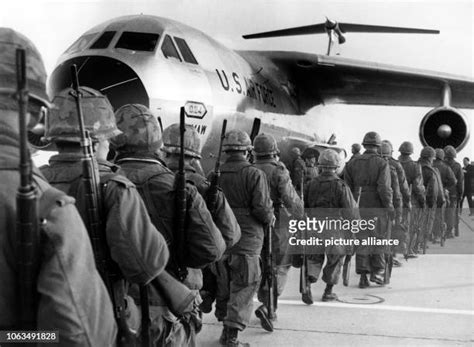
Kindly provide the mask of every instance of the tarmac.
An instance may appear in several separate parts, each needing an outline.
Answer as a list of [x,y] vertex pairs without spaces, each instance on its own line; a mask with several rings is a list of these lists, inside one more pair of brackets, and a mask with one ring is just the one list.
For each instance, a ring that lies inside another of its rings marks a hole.
[[[339,297],[340,301],[322,302],[321,298],[325,285],[321,280],[312,285],[314,304],[310,306],[303,303],[299,291],[299,269],[291,268],[284,292],[279,298],[276,322],[272,333],[263,330],[258,319],[253,313],[249,326],[239,336],[239,341],[248,342],[252,346],[412,346],[474,346],[474,217],[469,217],[467,209],[461,215],[459,237],[448,239],[444,247],[429,242],[427,254],[406,261],[399,255],[403,267],[393,269],[391,283],[383,287],[372,283],[368,289],[358,289],[359,276],[355,274],[353,258],[349,287],[344,287],[341,281],[333,290]],[[218,322],[212,313],[204,315],[204,326],[197,339],[201,346],[220,346],[218,340],[222,330],[222,323]],[[254,310],[260,304],[254,299]]]

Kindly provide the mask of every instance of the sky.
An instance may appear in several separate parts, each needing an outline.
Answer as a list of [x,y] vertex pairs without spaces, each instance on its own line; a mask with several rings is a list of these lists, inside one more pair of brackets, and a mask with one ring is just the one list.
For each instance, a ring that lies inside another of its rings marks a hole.
[[[32,39],[42,54],[48,73],[52,72],[59,55],[87,30],[105,21],[118,16],[142,13],[170,18],[190,25],[212,36],[230,48],[238,49],[285,50],[325,54],[327,47],[327,35],[316,35],[258,40],[243,40],[240,35],[251,33],[324,22],[326,17],[342,22],[435,29],[442,31],[439,35],[418,35],[346,34],[347,42],[338,48],[340,55],[345,57],[445,72],[474,78],[474,0],[410,1],[364,1],[356,0],[334,1],[294,0],[154,0],[145,1],[94,0],[3,0],[0,15],[0,26],[12,27]],[[466,148],[466,155],[474,156],[474,140]],[[472,112],[467,112],[468,117],[473,118]],[[410,117],[408,108],[404,115]]]

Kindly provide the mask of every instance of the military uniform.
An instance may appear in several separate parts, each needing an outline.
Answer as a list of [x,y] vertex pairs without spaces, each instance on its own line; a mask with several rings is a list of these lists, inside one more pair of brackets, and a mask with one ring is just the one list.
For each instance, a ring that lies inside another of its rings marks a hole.
[[238,345],[237,338],[237,331],[245,329],[249,322],[252,311],[252,301],[261,279],[260,256],[263,244],[264,234],[264,226],[270,224],[274,218],[272,203],[265,174],[253,166],[246,160],[245,153],[250,147],[250,140],[247,134],[240,131],[232,130],[226,134],[223,148],[228,156],[221,168],[221,187],[235,215],[240,226],[242,235],[238,243],[234,245],[218,264],[217,268],[218,276],[218,289],[215,314],[218,320],[224,322],[224,330],[221,340],[231,346]]
[[[167,270],[177,278],[181,277],[179,269],[183,267],[187,268],[187,275],[183,283],[189,288],[198,292],[202,286],[202,277],[201,268],[221,258],[225,249],[225,243],[208,210],[203,199],[194,185],[187,183],[186,188],[186,208],[185,215],[186,221],[182,245],[178,245],[176,230],[176,201],[175,176],[158,157],[157,152],[162,144],[161,133],[157,120],[145,106],[134,104],[121,106],[116,112],[117,125],[124,133],[112,139],[112,144],[117,153],[115,161],[121,167],[119,172],[124,175],[135,184],[147,207],[148,212],[154,225],[158,228],[165,238],[171,250],[170,261],[167,266]],[[188,338],[181,344],[191,346],[196,344],[195,337],[197,332],[192,324],[186,326]],[[160,294],[151,288],[150,300],[153,306],[158,307],[166,306]],[[186,256],[181,258],[177,255],[180,248]],[[169,312],[164,314],[165,320]],[[180,324],[180,330],[184,327]],[[178,342],[173,345],[179,346]]]
[[304,186],[306,186],[311,180],[319,175],[317,167],[315,165],[308,163],[305,164],[304,179]]
[[438,171],[432,165],[431,159],[435,157],[435,152],[433,148],[429,147],[425,147],[422,151],[420,160],[419,161],[422,171],[423,183],[425,187],[426,197],[426,209],[424,213],[421,225],[422,225],[421,232],[418,238],[418,244],[422,244],[432,231],[437,207],[442,205],[444,202],[444,195],[440,176]]
[[301,151],[296,147],[292,149],[292,155],[294,156],[288,168],[290,173],[290,177],[293,185],[300,196],[301,196],[302,183],[304,178],[305,170],[305,163],[301,156]]
[[[288,272],[291,266],[291,260],[288,254],[289,241],[289,233],[287,229],[288,212],[293,219],[298,219],[303,217],[304,213],[303,203],[297,194],[291,183],[289,173],[285,166],[274,157],[278,150],[275,139],[271,135],[263,134],[259,134],[254,141],[254,155],[256,159],[254,166],[264,172],[266,176],[276,219],[274,231],[272,235],[272,253],[277,272],[277,295],[281,295],[285,286]],[[267,286],[261,286],[258,293],[259,300],[263,303],[267,302],[268,290]]]
[[444,195],[444,204],[438,207],[436,211],[433,233],[434,240],[432,241],[437,241],[436,238],[441,237],[445,231],[446,227],[446,220],[445,218],[446,208],[450,203],[449,196],[450,196],[449,192],[456,189],[456,184],[457,182],[454,173],[448,165],[444,161],[444,151],[441,149],[436,149],[436,158],[433,163],[433,167],[437,169],[440,175],[443,188],[442,191]]
[[[334,170],[331,171],[323,169],[320,175],[312,180],[305,188],[304,195],[305,205],[308,216],[322,220],[326,219],[335,220],[341,219],[346,220],[352,220],[358,218],[357,206],[349,187],[346,182],[338,177],[335,170],[338,165],[333,163]],[[308,255],[307,264],[308,281],[312,283],[316,282],[323,267],[324,260],[326,256],[326,263],[324,267],[322,279],[327,285],[325,292],[323,296],[323,301],[335,300],[337,296],[331,292],[332,286],[337,284],[339,279],[343,263],[344,257],[351,250],[347,247],[341,246],[329,246],[323,248],[320,253]],[[321,237],[325,239],[352,238],[351,231],[337,230],[324,230]],[[321,166],[331,164],[324,161],[332,155],[333,159],[337,158],[337,154],[331,150],[325,150],[320,156],[318,161]]]
[[[390,214],[394,214],[393,201],[393,193],[391,185],[389,164],[377,154],[376,147],[368,148],[367,146],[380,146],[381,140],[379,135],[373,132],[366,134],[364,144],[366,151],[359,157],[347,164],[344,177],[350,188],[354,196],[358,196],[358,190],[361,193],[359,203],[361,217],[365,219],[373,219],[377,218],[377,227],[371,231],[362,231],[358,233],[358,237],[363,238],[374,236],[380,238],[385,237],[387,221],[387,210]],[[362,275],[361,280],[361,287],[369,286],[365,279],[366,274],[371,273],[371,279],[379,284],[383,284],[383,276],[385,267],[384,250],[381,246],[360,246],[357,251],[356,260],[356,272]]]
[[424,188],[420,164],[412,160],[410,156],[413,152],[413,145],[409,142],[403,142],[399,149],[401,154],[398,159],[404,170],[408,185],[411,187],[411,209],[407,211],[407,215],[405,218],[409,220],[409,226],[405,238],[405,247],[407,257],[413,257],[414,255],[413,249],[416,238],[415,233],[420,229],[420,219],[422,211],[425,206],[425,186]]
[[10,29],[0,28],[0,50],[2,58],[0,62],[0,72],[2,76],[0,98],[0,170],[2,179],[0,185],[0,330],[25,330],[58,331],[61,345],[68,346],[114,346],[118,330],[113,317],[112,305],[106,288],[97,272],[87,231],[74,205],[74,199],[52,188],[45,180],[37,168],[33,166],[33,183],[38,201],[38,223],[41,218],[40,228],[39,270],[36,284],[38,308],[33,319],[37,323],[34,328],[23,326],[20,320],[18,275],[19,271],[18,262],[17,209],[16,196],[20,180],[19,165],[20,161],[17,101],[11,97],[16,90],[15,67],[15,49],[20,46],[26,49],[26,68],[29,85],[29,104],[28,111],[36,120],[41,105],[48,106],[45,88],[46,74],[40,55],[32,43],[25,37]]
[[451,168],[455,176],[457,182],[455,186],[448,189],[449,193],[449,204],[446,209],[446,217],[448,236],[451,237],[453,236],[453,229],[459,227],[455,224],[458,223],[456,216],[457,210],[457,206],[459,201],[463,195],[464,181],[464,177],[461,165],[453,159],[456,157],[456,150],[451,146],[446,146],[444,150],[445,152],[445,161],[447,165]]

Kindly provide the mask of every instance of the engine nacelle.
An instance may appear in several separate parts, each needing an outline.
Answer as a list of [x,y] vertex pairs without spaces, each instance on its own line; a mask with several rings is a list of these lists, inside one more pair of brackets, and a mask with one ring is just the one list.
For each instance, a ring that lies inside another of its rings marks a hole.
[[420,125],[419,134],[420,140],[424,146],[428,145],[434,148],[443,148],[448,145],[452,145],[458,151],[462,150],[468,141],[469,139],[469,125],[464,115],[459,111],[451,107],[443,106],[434,109],[427,113],[422,120]]

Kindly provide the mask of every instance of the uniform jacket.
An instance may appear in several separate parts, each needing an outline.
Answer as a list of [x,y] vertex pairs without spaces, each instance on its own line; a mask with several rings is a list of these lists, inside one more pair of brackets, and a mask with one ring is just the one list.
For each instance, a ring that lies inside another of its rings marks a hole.
[[240,240],[229,252],[235,254],[260,255],[263,243],[264,231],[264,225],[270,224],[273,218],[273,208],[267,181],[264,173],[250,164],[246,159],[238,156],[230,155],[221,167],[221,187],[235,215],[240,226],[242,235]]
[[315,166],[310,166],[306,165],[305,167],[304,180],[304,185],[306,186],[311,180],[319,175],[318,170],[319,169]]
[[411,191],[412,195],[418,204],[418,206],[424,206],[425,200],[425,188],[423,184],[423,179],[420,164],[412,160],[409,156],[403,155],[399,156],[399,161],[403,168],[405,173],[408,185],[411,186]]
[[361,195],[359,203],[359,207],[364,208],[388,208],[393,209],[393,192],[391,188],[390,171],[388,162],[376,153],[367,149],[364,153],[347,163],[344,178],[356,198],[360,186],[361,190]]
[[450,194],[450,196],[459,198],[462,197],[464,188],[464,177],[461,165],[452,158],[447,158],[445,162],[450,167],[454,174],[457,181],[456,185],[449,190]]
[[469,195],[470,194],[474,191],[474,165],[470,164],[463,168],[464,176],[464,188],[465,194]]
[[293,160],[289,168],[290,173],[290,177],[293,185],[296,189],[299,193],[300,192],[302,179],[304,178],[305,168],[305,163],[303,159],[299,156]]
[[[403,204],[403,207],[407,208],[410,204],[411,198],[409,190],[409,187],[404,170],[400,162],[391,157],[389,157],[389,165],[395,168],[398,180],[399,187],[399,191],[401,195]],[[395,202],[395,197],[394,200]]]
[[431,166],[432,165],[428,163],[423,160],[420,160],[421,167],[422,171],[423,181],[425,187],[426,195],[426,203],[429,208],[437,207],[437,203],[440,198],[443,194],[442,190],[440,190],[439,178],[437,170]]
[[[119,172],[127,177],[137,185],[141,194],[147,194],[148,198],[144,196],[151,219],[155,225],[165,237],[170,247],[171,253],[176,252],[175,234],[176,216],[176,203],[175,174],[160,161],[155,159],[138,158],[130,156],[116,160],[121,168]],[[186,254],[184,265],[191,268],[201,268],[220,259],[225,251],[225,242],[219,230],[213,221],[202,197],[195,186],[187,183],[186,190],[186,218],[184,242],[183,249]]]
[[[212,217],[216,225],[219,229],[226,244],[226,249],[230,248],[238,242],[241,236],[241,230],[236,218],[221,189],[219,187],[218,191],[217,202],[215,211]],[[198,173],[195,168],[189,165],[185,165],[186,180],[195,186],[202,197],[206,200],[207,194],[210,187],[210,182],[203,176]],[[169,161],[167,161],[168,168],[174,172],[178,171],[179,164],[177,158],[175,161],[175,157],[171,157]]]
[[[167,263],[169,254],[164,238],[152,224],[144,204],[133,183],[122,176],[117,175],[109,180],[105,186],[103,200],[106,219],[106,237],[111,257],[118,265],[125,278],[132,283],[143,284],[148,283],[162,271]],[[42,171],[48,181],[54,186],[67,193],[82,175],[81,154],[63,154],[51,157],[48,166],[42,167]],[[112,173],[118,167],[106,161],[99,161],[99,169],[101,178]],[[75,196],[78,200],[79,211],[85,216],[85,202],[81,202],[83,195],[82,184],[78,184]]]
[[389,160],[389,162],[391,179],[391,186],[393,193],[393,203],[396,213],[396,217],[401,217],[402,213],[403,201],[402,194],[400,190],[400,184],[399,179],[395,165],[391,165]]
[[[41,263],[37,286],[39,297],[39,308],[37,316],[37,330],[59,330],[61,346],[114,346],[117,331],[110,299],[106,289],[96,269],[87,231],[74,205],[74,199],[65,196],[55,201],[56,206],[52,207],[41,229]],[[0,168],[2,180],[0,184],[0,329],[19,330],[18,288],[16,284],[17,265],[16,246],[16,193],[20,179],[18,170],[19,160],[19,141],[17,135],[7,132],[5,125],[0,125]],[[34,182],[40,199],[45,191],[53,188],[44,179],[38,169],[34,168]]]
[[438,169],[439,173],[441,177],[442,183],[444,189],[450,191],[448,192],[452,192],[456,191],[456,187],[457,181],[453,171],[444,161],[437,159],[435,159],[433,163],[433,167]]

